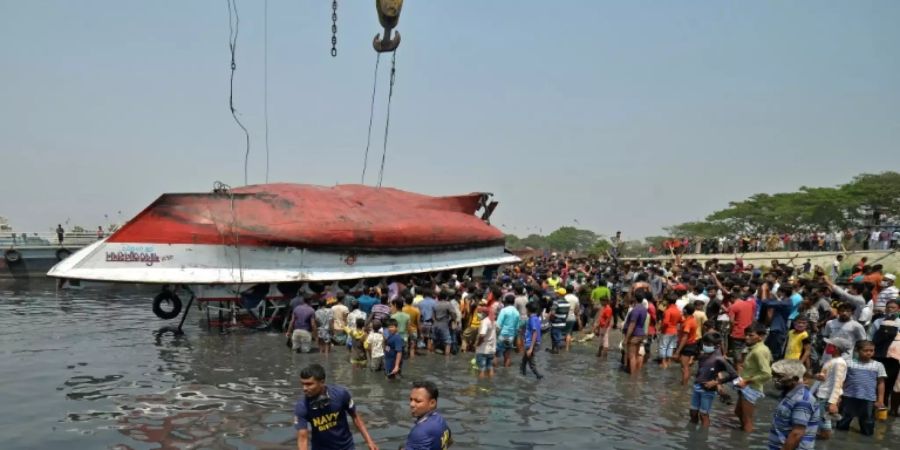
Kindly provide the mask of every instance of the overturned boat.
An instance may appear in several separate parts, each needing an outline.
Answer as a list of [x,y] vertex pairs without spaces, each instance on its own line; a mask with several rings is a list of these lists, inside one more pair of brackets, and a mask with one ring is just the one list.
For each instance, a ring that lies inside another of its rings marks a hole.
[[319,186],[281,183],[248,186],[234,189],[219,187],[209,193],[165,193],[115,233],[75,253],[53,267],[47,275],[63,279],[157,284],[181,286],[197,285],[198,299],[235,297],[250,286],[284,283],[333,282],[496,266],[520,261],[505,250],[504,234],[487,222],[497,203],[486,192],[438,198],[394,189],[357,185]]

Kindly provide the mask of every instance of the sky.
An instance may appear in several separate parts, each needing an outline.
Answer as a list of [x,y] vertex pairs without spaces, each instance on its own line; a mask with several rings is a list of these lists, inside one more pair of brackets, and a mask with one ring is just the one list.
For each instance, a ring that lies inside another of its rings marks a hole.
[[[436,196],[491,191],[500,203],[491,221],[506,232],[524,235],[570,225],[609,235],[620,229],[630,239],[662,233],[662,227],[701,218],[753,193],[794,191],[801,186],[832,186],[849,181],[854,175],[900,169],[900,1],[668,1],[406,0],[398,28],[403,38],[398,53],[383,184]],[[243,186],[244,138],[229,112],[228,12],[225,0],[0,1],[0,192],[0,213],[19,231],[48,231],[61,221],[90,228],[129,219],[164,192],[208,192],[216,181]],[[266,182],[265,120],[265,48],[268,41],[269,181],[330,185],[361,182],[376,58],[370,40],[381,31],[371,0],[339,1],[337,58],[331,58],[331,3],[326,0],[269,0],[267,16],[264,0],[237,0],[239,17],[234,98],[240,118],[250,130],[249,184]],[[366,184],[376,183],[382,153],[390,59],[382,55]]]

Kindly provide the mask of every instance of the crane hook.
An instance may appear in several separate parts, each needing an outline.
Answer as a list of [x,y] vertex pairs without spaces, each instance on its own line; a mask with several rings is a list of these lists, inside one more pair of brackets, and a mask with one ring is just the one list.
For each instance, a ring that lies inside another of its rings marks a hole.
[[382,53],[395,51],[400,43],[400,35],[398,31],[394,31],[394,35],[391,39],[391,31],[398,25],[400,12],[402,8],[403,0],[375,0],[379,21],[384,30],[383,37],[376,34],[373,40],[373,46],[376,52]]

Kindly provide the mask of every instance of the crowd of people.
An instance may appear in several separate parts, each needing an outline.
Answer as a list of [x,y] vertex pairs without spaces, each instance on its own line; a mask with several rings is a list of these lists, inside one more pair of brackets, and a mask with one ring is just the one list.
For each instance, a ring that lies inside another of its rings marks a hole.
[[772,233],[755,235],[745,234],[704,238],[690,237],[683,237],[667,239],[661,243],[661,248],[651,247],[648,250],[650,254],[722,254],[783,251],[819,251],[842,252],[852,250],[887,250],[900,248],[900,226],[892,229],[884,228],[858,229],[854,230],[818,231],[799,233]]
[[[716,398],[733,404],[737,428],[752,432],[756,405],[766,395],[764,385],[772,380],[782,393],[769,434],[769,448],[813,448],[817,439],[829,439],[833,429],[848,430],[855,419],[862,435],[873,435],[876,416],[897,416],[900,405],[900,326],[898,294],[894,275],[863,259],[849,266],[840,258],[829,268],[795,266],[773,261],[766,267],[685,259],[679,255],[667,262],[586,259],[553,255],[486,272],[484,277],[471,278],[462,273],[401,277],[351,286],[302,286],[293,297],[287,334],[289,347],[298,352],[340,352],[355,366],[381,372],[389,379],[401,378],[404,366],[430,354],[473,354],[480,378],[491,378],[496,370],[511,367],[515,356],[520,374],[543,378],[534,361],[548,338],[545,354],[566,353],[575,340],[596,342],[598,358],[619,357],[622,370],[634,378],[673,366],[680,368],[681,384],[691,390],[690,421],[706,427]],[[428,446],[406,448],[446,448],[435,431]]]

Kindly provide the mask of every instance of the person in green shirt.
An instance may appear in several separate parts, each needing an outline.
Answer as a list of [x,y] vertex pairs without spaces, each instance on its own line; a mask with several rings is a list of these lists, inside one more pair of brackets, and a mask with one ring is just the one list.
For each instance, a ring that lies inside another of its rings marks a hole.
[[765,325],[757,322],[750,325],[745,332],[745,336],[748,352],[744,360],[739,380],[735,383],[739,391],[738,399],[734,412],[740,422],[742,430],[749,433],[753,431],[753,417],[755,410],[755,403],[764,396],[763,385],[773,377],[771,368],[772,356],[770,351],[764,342],[767,332]]
[[408,332],[410,319],[410,315],[402,310],[403,306],[403,299],[397,298],[391,302],[391,318],[397,322],[397,327],[398,333],[403,340],[404,344],[408,343]]
[[601,300],[605,299],[610,300],[610,291],[606,284],[605,280],[601,279],[598,282],[598,286],[594,288],[591,292],[591,299],[595,306],[599,306]]

